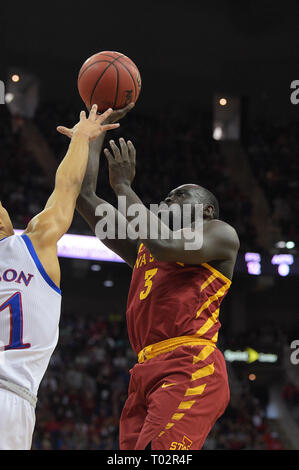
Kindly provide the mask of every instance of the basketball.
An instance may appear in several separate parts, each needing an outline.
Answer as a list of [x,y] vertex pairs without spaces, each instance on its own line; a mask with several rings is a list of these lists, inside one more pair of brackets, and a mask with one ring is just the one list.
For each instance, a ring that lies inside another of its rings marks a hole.
[[93,55],[84,62],[78,74],[78,91],[83,101],[89,110],[93,104],[98,104],[98,111],[102,112],[109,108],[116,109],[120,109],[132,102],[136,102],[139,96],[141,88],[141,79],[139,71],[137,67],[133,61],[122,53],[111,51],[104,51]]

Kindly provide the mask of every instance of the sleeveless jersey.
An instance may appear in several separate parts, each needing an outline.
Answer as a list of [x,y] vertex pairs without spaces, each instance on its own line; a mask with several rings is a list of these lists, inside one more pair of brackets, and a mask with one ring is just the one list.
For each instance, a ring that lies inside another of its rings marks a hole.
[[179,262],[159,262],[154,259],[147,248],[141,243],[138,253],[136,262],[133,271],[127,304],[127,323],[129,340],[134,351],[138,354],[144,347],[164,340],[181,336],[195,336],[217,342],[218,332],[221,325],[219,319],[219,311],[220,305],[232,282],[228,278],[207,263],[199,265],[185,265]]
[[28,236],[24,234],[20,236],[13,235],[0,240],[0,377],[27,388],[36,395],[41,381],[45,373],[52,354],[57,344],[61,304],[61,291],[49,277],[43,267]]

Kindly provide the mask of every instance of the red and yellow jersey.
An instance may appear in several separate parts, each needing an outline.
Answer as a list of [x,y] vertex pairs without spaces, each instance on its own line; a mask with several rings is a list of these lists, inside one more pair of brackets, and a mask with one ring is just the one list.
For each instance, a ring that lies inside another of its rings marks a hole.
[[145,245],[141,243],[138,253],[132,276],[127,305],[127,322],[129,339],[133,349],[137,354],[146,346],[168,339],[183,336],[193,336],[210,340],[216,343],[220,326],[219,315],[220,305],[231,284],[230,280],[206,262],[200,265],[187,265],[177,262],[159,262],[154,259]]

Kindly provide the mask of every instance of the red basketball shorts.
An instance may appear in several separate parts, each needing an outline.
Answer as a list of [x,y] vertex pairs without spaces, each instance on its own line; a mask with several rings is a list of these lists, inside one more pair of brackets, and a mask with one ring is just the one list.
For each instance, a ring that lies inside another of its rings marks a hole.
[[217,420],[224,412],[229,402],[230,395],[225,360],[220,350],[210,345],[179,346],[172,351],[160,354],[135,365],[130,371],[131,375],[127,400],[124,406],[120,421],[120,450],[143,450],[150,442],[152,450],[200,450],[211,429]]

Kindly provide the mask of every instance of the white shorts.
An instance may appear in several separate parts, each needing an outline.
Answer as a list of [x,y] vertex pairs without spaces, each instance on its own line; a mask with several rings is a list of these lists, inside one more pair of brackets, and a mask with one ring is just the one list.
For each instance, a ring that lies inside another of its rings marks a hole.
[[35,411],[32,405],[26,400],[20,397],[14,393],[0,388],[0,450],[31,450],[32,439],[35,423]]

